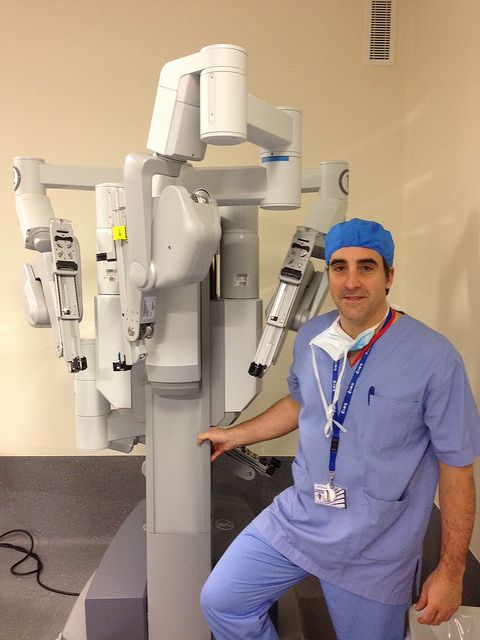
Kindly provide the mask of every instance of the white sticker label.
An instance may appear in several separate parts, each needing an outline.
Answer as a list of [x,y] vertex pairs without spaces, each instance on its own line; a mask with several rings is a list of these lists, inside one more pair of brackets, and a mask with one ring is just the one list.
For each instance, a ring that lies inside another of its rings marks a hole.
[[248,273],[236,273],[234,277],[233,285],[237,287],[243,287],[248,285]]
[[155,296],[146,296],[143,301],[141,321],[142,323],[147,322],[151,322],[155,320],[155,316],[156,298]]

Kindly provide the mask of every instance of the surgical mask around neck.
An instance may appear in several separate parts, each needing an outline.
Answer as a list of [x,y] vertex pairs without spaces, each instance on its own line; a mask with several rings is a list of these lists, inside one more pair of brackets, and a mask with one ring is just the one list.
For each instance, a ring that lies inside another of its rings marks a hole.
[[[334,421],[343,432],[345,428],[333,419],[335,408],[339,395],[341,383],[345,369],[347,358],[347,352],[363,348],[370,342],[374,335],[375,331],[385,320],[388,314],[389,308],[379,323],[363,332],[355,339],[351,337],[341,328],[339,316],[332,324],[332,325],[312,339],[309,344],[311,351],[313,368],[325,413],[326,419],[326,423],[324,428],[325,436],[330,438],[333,428]],[[343,361],[335,389],[334,396],[330,405],[327,401],[321,385],[320,378],[315,357],[314,346],[318,347],[325,351],[334,361],[338,361],[343,355]]]
[[346,355],[350,351],[362,349],[368,344],[373,337],[375,331],[385,319],[384,317],[379,323],[363,332],[355,339],[349,336],[340,326],[340,320],[338,317],[326,330],[316,336],[311,340],[310,344],[317,346],[327,352],[335,361]]

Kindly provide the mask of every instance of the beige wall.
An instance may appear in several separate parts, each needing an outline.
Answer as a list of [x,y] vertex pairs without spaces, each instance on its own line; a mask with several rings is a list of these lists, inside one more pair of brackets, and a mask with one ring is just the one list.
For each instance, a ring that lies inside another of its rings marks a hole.
[[[1,245],[2,299],[0,327],[2,418],[0,429],[0,455],[76,455],[72,382],[62,362],[55,359],[49,330],[32,330],[24,320],[16,274],[22,261],[33,259],[23,248],[16,221],[11,184],[11,158],[16,155],[37,155],[52,163],[121,166],[128,151],[144,151],[159,72],[165,62],[195,52],[207,44],[226,42],[246,47],[249,58],[249,92],[273,104],[296,106],[304,113],[304,167],[329,159],[348,159],[351,171],[350,215],[375,218],[393,230],[397,246],[397,277],[390,297],[408,312],[449,336],[464,357],[476,396],[480,400],[477,279],[480,196],[478,187],[480,90],[477,80],[480,43],[480,4],[475,0],[398,0],[397,48],[395,66],[367,66],[363,64],[364,8],[363,0],[141,0],[120,2],[91,0],[9,0],[0,4],[1,102],[0,194],[3,228]],[[72,219],[82,245],[86,314],[82,335],[92,335],[92,298],[95,290],[93,194],[52,194],[56,215]],[[304,219],[311,199],[307,198],[300,213],[260,213],[262,265],[262,298],[269,299],[293,228]],[[287,391],[285,382],[291,355],[290,339],[277,366],[266,376],[264,392],[246,413],[258,412]],[[257,151],[247,144],[237,149],[209,149],[207,164],[257,163]],[[268,454],[294,454],[295,436],[258,448]],[[477,532],[473,546],[480,555],[480,536]]]
[[[480,244],[480,192],[477,168],[480,162],[480,85],[477,80],[480,57],[480,3],[468,0],[431,2],[427,0],[405,2],[405,14],[402,23],[406,73],[405,93],[402,97],[405,107],[404,118],[402,196],[397,291],[407,311],[447,336],[459,350],[466,364],[477,405],[480,400],[479,280]],[[480,502],[477,494],[477,523],[472,543],[473,552],[480,558]],[[475,467],[477,486],[480,487],[480,458]]]
[[427,0],[408,2],[405,23],[407,59],[407,78],[405,94],[405,122],[401,217],[401,251],[399,255],[399,291],[410,312],[449,337],[462,354],[467,366],[476,397],[480,399],[480,342],[478,338],[478,317],[480,310],[478,291],[480,192],[476,168],[480,157],[480,86],[475,77],[480,60],[480,5],[476,2],[446,2],[432,3]]

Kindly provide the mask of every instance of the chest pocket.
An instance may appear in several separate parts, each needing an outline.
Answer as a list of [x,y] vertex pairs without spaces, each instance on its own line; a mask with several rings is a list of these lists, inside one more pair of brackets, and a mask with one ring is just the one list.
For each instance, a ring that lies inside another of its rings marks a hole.
[[363,426],[364,430],[365,445],[371,451],[384,451],[404,447],[410,440],[414,429],[418,422],[421,411],[421,403],[391,399],[376,395],[370,395],[369,404],[365,413],[366,422]]

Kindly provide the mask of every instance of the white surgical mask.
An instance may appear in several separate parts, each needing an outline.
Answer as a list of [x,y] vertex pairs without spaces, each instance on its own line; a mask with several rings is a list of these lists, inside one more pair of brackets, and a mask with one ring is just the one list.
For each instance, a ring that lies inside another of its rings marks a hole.
[[339,317],[327,329],[313,338],[310,343],[321,348],[329,354],[334,361],[338,360],[348,352],[354,350],[361,349],[368,344],[373,337],[375,330],[383,321],[361,333],[356,339],[349,336],[340,326]]
[[[327,421],[324,429],[327,439],[331,435],[334,421],[333,418],[335,408],[340,392],[341,382],[344,372],[347,359],[347,353],[354,350],[363,349],[370,341],[373,337],[376,329],[383,323],[387,316],[389,310],[387,307],[387,312],[383,318],[379,323],[363,332],[355,339],[351,337],[341,328],[339,317],[325,330],[313,338],[309,343],[312,355],[312,363]],[[335,361],[339,360],[343,357],[344,360],[338,378],[333,399],[331,404],[327,403],[321,384],[314,352],[314,346],[321,348]],[[338,423],[335,424],[343,431],[346,431],[344,427]]]

